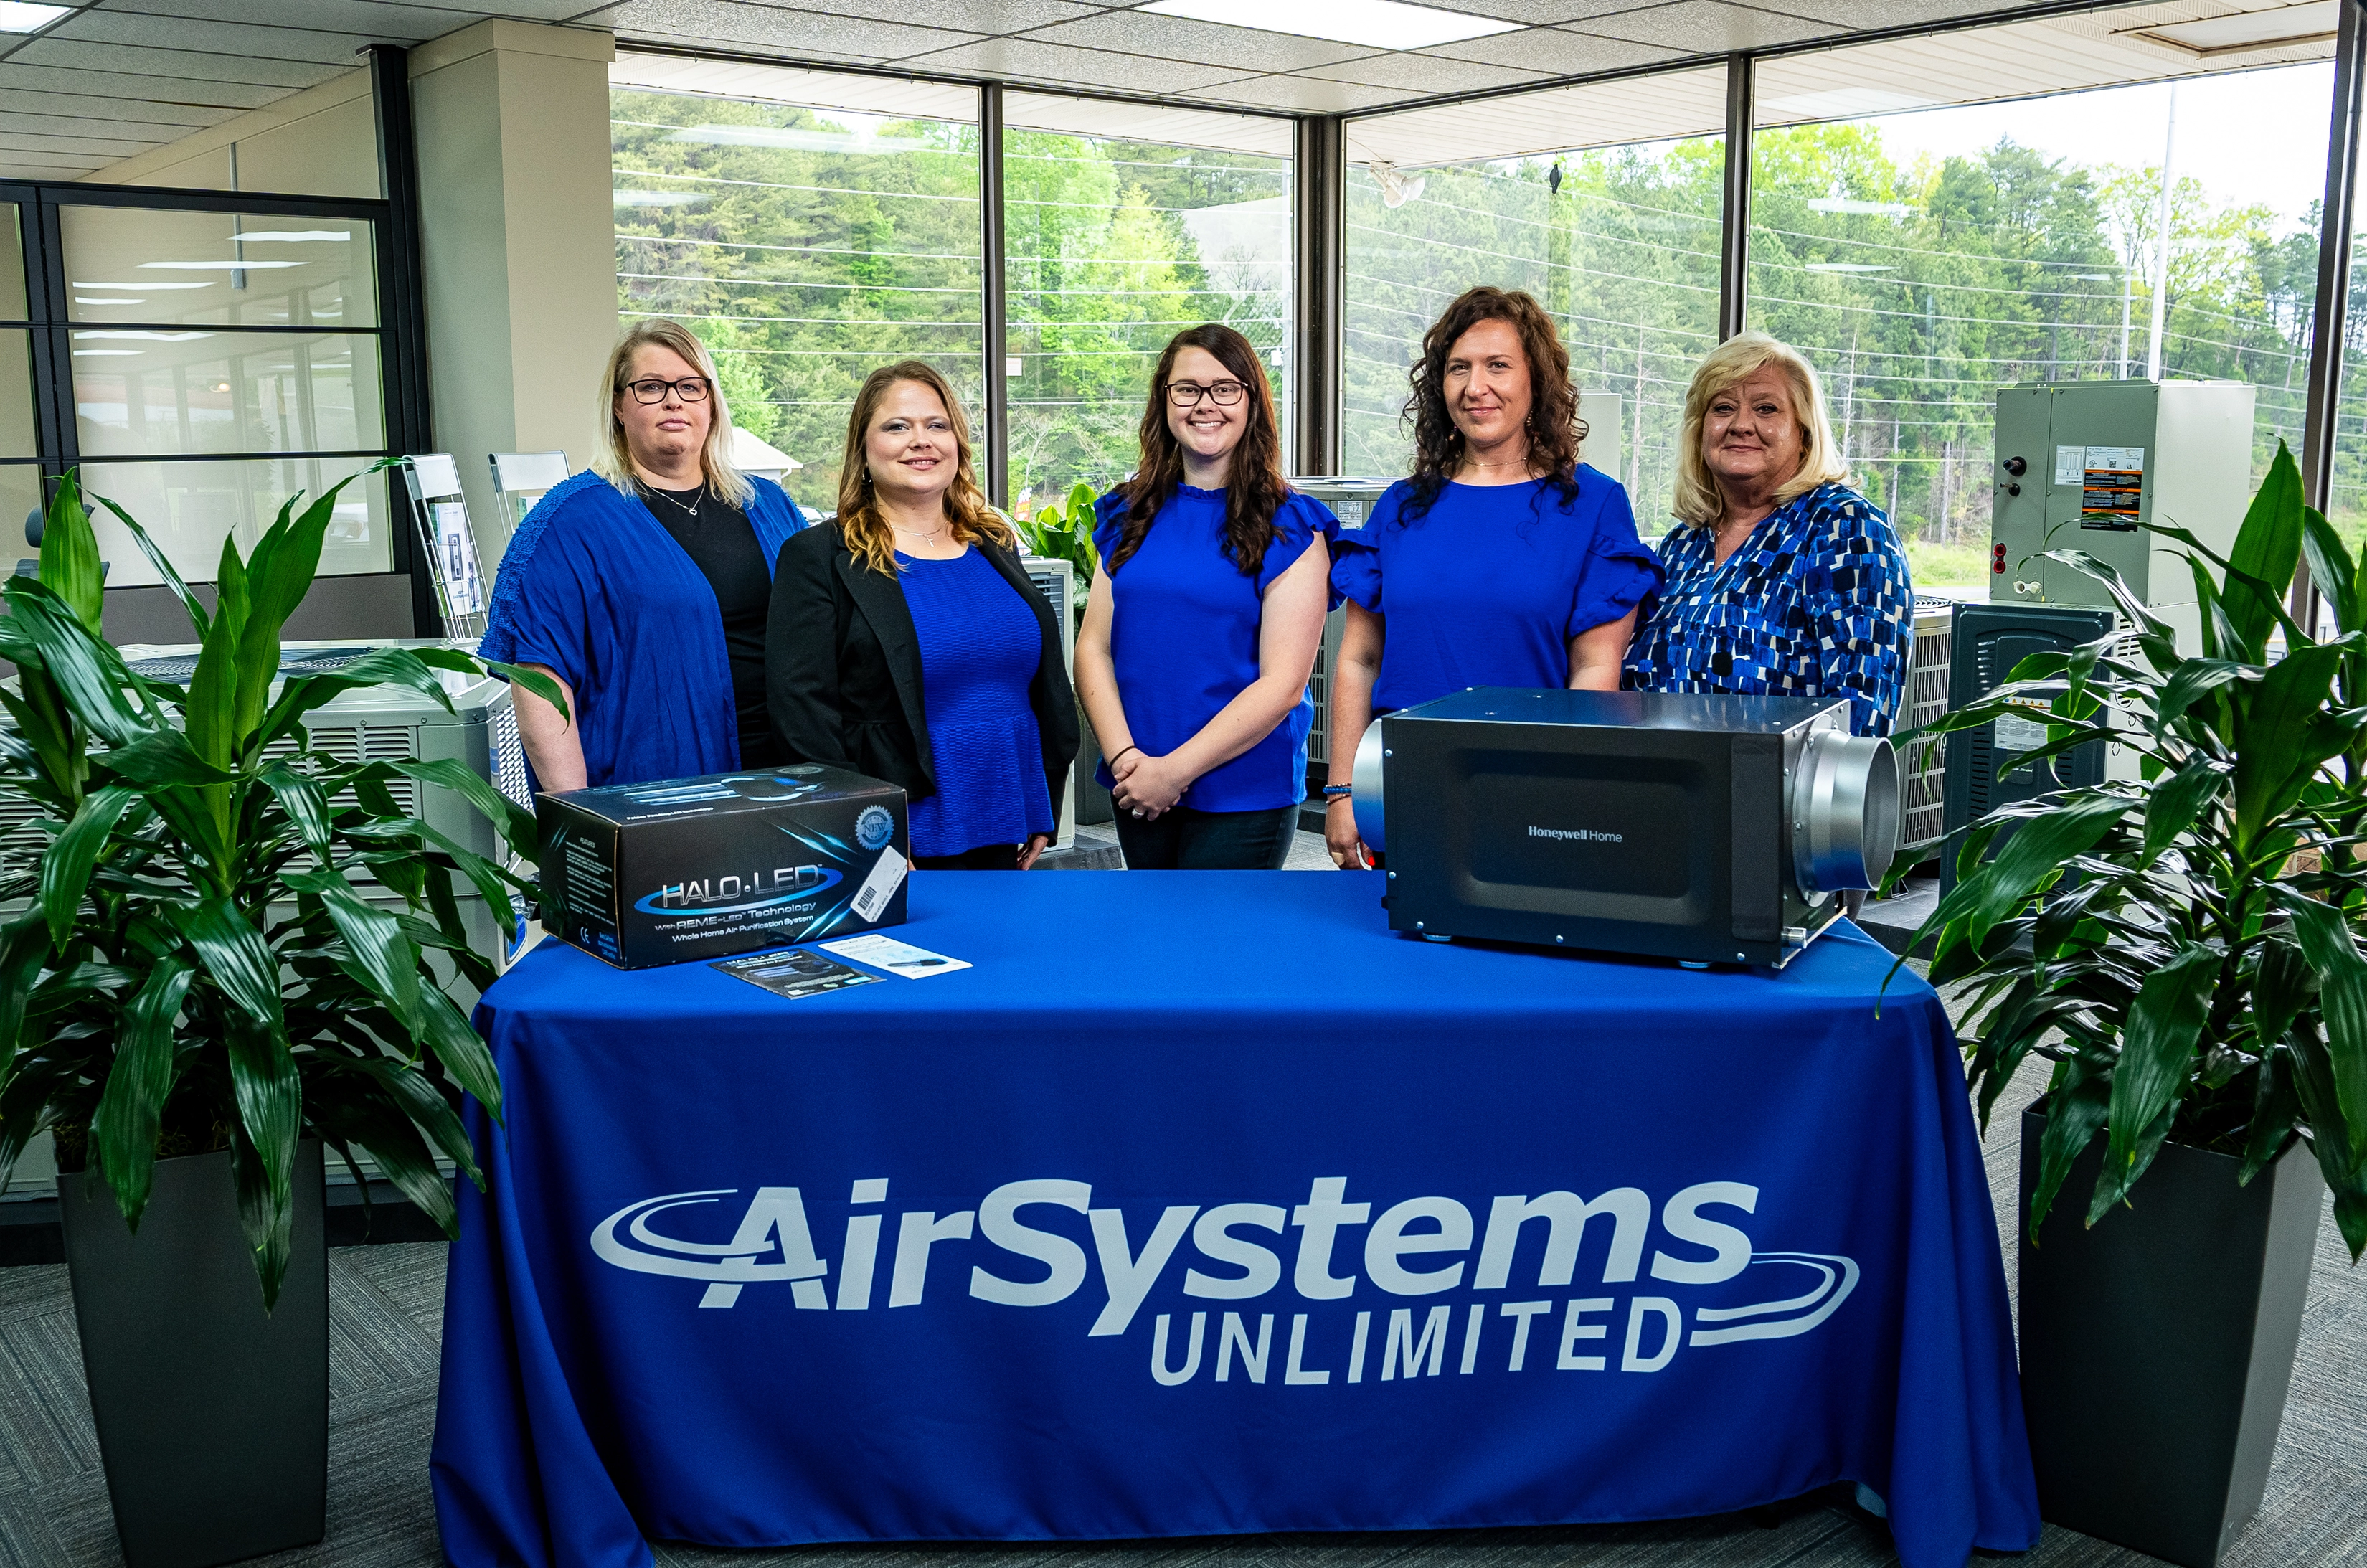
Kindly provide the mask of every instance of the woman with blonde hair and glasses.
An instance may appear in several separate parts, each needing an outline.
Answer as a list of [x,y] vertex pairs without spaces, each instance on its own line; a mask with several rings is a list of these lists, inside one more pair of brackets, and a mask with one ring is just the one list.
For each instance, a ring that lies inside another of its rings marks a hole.
[[1885,512],[1849,485],[1848,465],[1837,447],[1818,376],[1797,351],[1764,334],[1744,332],[1714,349],[1695,370],[1687,392],[1673,510],[1679,524],[1659,545],[1668,581],[1627,654],[1625,684],[1639,689],[1848,699],[1853,733],[1890,734],[1899,708],[1912,645],[1914,600],[1907,558]]
[[769,765],[775,758],[764,693],[764,635],[774,563],[783,543],[807,525],[798,508],[774,482],[743,474],[730,460],[731,425],[711,356],[697,337],[677,322],[651,318],[629,326],[611,352],[599,388],[604,439],[591,469],[552,488],[526,517],[501,561],[481,656],[542,671],[561,685],[568,714],[519,687],[512,688],[521,736],[537,788],[552,790],[704,775]]
[[852,768],[904,788],[911,801],[912,864],[923,869],[1029,869],[1052,838],[1057,801],[1080,741],[1075,704],[1052,611],[1022,569],[1014,529],[989,506],[975,478],[967,422],[951,385],[925,361],[905,360],[872,372],[854,401],[844,451],[836,520],[791,540],[782,552],[773,589],[767,641],[768,691],[773,729],[788,759]]

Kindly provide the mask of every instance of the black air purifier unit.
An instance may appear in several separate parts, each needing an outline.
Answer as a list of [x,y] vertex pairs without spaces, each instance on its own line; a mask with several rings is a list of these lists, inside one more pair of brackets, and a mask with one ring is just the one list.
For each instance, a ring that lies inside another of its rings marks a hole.
[[[2105,742],[2093,741],[2047,761],[1999,777],[2015,757],[2045,744],[2046,721],[2035,711],[2030,720],[2009,719],[1946,736],[1945,832],[1950,835],[1942,852],[1941,886],[1942,896],[1954,884],[1963,830],[1996,808],[2058,790],[2098,784],[2105,777]],[[1950,684],[1951,708],[1960,710],[2005,684],[2018,663],[2033,653],[2071,651],[2112,631],[2117,623],[2113,610],[2005,603],[1963,603],[1954,612]]]

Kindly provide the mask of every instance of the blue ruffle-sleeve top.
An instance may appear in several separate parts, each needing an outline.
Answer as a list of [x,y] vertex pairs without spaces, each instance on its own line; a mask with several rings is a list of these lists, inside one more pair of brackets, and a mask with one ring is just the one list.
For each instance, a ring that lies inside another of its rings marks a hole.
[[[1328,508],[1308,495],[1292,493],[1274,518],[1274,535],[1253,577],[1225,554],[1226,492],[1181,486],[1159,509],[1136,552],[1108,574],[1114,600],[1110,647],[1117,690],[1134,743],[1153,756],[1164,756],[1187,742],[1258,677],[1263,601],[1268,589],[1334,524]],[[1275,810],[1303,800],[1313,703],[1303,692],[1297,708],[1252,748],[1195,779],[1183,803],[1203,812]],[[1127,505],[1124,494],[1114,491],[1095,503],[1094,543],[1105,566],[1118,541]],[[1114,783],[1104,763],[1095,776],[1106,788]]]
[[1034,613],[979,547],[950,560],[917,559],[898,552],[896,562],[920,653],[928,738],[936,790],[911,805],[910,839],[915,856],[952,856],[1055,832],[1056,824],[1030,688],[1042,657],[1041,632]]
[[1829,483],[1772,511],[1722,564],[1716,560],[1712,529],[1680,526],[1659,543],[1668,584],[1630,648],[1624,684],[1634,689],[1848,699],[1854,734],[1888,735],[1899,711],[1912,646],[1915,606],[1908,561],[1886,515],[1869,499],[1842,484]]
[[1387,491],[1361,529],[1341,528],[1334,550],[1332,582],[1337,592],[1386,619],[1386,638],[1372,701],[1376,713],[1410,707],[1470,687],[1563,687],[1569,683],[1570,639],[1630,613],[1659,587],[1660,562],[1639,539],[1626,492],[1615,480],[1580,463],[1575,496],[1566,501],[1545,479],[1503,487],[1446,483],[1426,514],[1409,519],[1403,510],[1414,491],[1410,480]]

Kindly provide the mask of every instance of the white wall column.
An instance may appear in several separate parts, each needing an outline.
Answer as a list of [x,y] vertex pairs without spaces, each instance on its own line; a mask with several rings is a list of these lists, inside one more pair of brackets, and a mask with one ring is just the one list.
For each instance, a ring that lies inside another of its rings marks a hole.
[[409,54],[418,163],[431,393],[436,446],[455,457],[489,572],[500,536],[487,458],[490,452],[564,449],[572,471],[587,466],[599,434],[596,384],[618,326],[611,173],[607,65],[614,56],[614,38],[602,32],[493,19],[414,48]]

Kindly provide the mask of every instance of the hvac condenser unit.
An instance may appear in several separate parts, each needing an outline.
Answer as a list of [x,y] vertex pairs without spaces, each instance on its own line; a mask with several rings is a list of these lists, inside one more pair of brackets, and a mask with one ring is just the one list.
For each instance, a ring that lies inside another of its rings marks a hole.
[[[2090,741],[2046,761],[2006,772],[2017,757],[2047,744],[2047,710],[2034,703],[2029,718],[2008,715],[1978,729],[1955,732],[1946,737],[1945,831],[1954,835],[1999,807],[2057,790],[2092,786],[2104,780],[2110,748],[2104,740]],[[2013,669],[2031,654],[2070,652],[2112,631],[2118,619],[2115,610],[2026,605],[1967,604],[1957,606],[1952,632],[1951,705],[1967,707],[2006,683]],[[1950,841],[1941,855],[1942,892],[1954,886],[1960,837]]]

